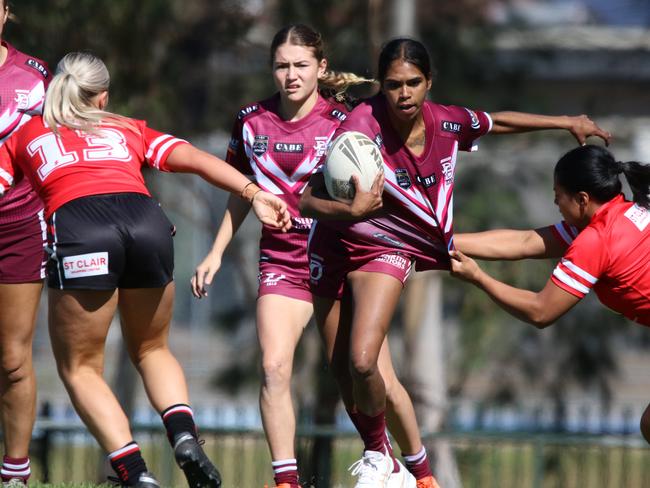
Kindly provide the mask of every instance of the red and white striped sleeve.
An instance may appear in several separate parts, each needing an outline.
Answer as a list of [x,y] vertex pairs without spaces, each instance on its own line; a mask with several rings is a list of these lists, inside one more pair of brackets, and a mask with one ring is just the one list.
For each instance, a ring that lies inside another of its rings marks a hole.
[[165,164],[168,157],[175,148],[182,144],[186,144],[189,142],[171,135],[162,133],[145,126],[143,133],[145,148],[145,160],[148,165],[160,171],[169,171]]
[[606,244],[602,240],[596,230],[588,227],[580,233],[569,247],[565,255],[557,265],[553,272],[551,279],[559,287],[579,298],[583,298],[598,281],[605,271],[607,266],[609,256]]
[[555,238],[567,248],[572,244],[574,240],[579,234],[579,230],[574,226],[570,225],[564,221],[561,221],[550,227]]

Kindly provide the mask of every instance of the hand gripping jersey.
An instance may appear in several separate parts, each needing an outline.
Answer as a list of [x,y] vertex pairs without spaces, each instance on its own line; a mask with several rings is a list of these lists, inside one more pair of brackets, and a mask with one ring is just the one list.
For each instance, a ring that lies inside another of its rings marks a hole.
[[[43,61],[19,52],[11,45],[3,41],[2,45],[8,49],[6,61],[0,68],[0,145],[4,142],[12,133],[28,121],[33,115],[42,113],[45,92],[50,80],[50,74],[49,70]],[[0,200],[0,224],[18,221],[36,214],[44,207],[30,186],[28,180],[23,180]]]
[[62,205],[77,198],[101,194],[134,192],[149,195],[140,169],[144,164],[166,172],[165,162],[172,150],[186,141],[149,129],[144,121],[126,119],[134,129],[104,123],[94,135],[61,127],[59,137],[46,127],[41,116],[36,116],[10,137],[0,149],[0,194],[9,189],[14,180],[19,180],[24,174],[45,204],[46,218]]
[[568,248],[564,256],[553,272],[551,279],[559,287],[577,297],[582,298],[593,288],[601,302],[609,308],[640,324],[650,326],[650,212],[619,195],[602,206],[596,213],[587,227],[581,231],[562,222],[555,225],[553,231],[557,239]]
[[347,116],[346,108],[319,96],[316,104],[308,115],[295,122],[284,121],[279,114],[280,97],[277,93],[272,98],[241,108],[235,123],[228,151],[227,161],[244,174],[253,178],[261,188],[280,197],[286,202],[292,218],[292,229],[285,233],[267,226],[263,227],[260,245],[261,262],[268,261],[297,271],[306,278],[309,273],[306,253],[307,239],[312,223],[311,219],[301,217],[298,208],[298,203],[311,175],[318,167],[335,130]]
[[384,162],[385,188],[382,215],[358,222],[344,222],[322,221],[317,224],[333,227],[341,233],[349,246],[363,251],[366,258],[372,259],[392,250],[412,256],[416,264],[416,270],[435,269],[449,269],[448,249],[453,248],[453,188],[457,155],[458,151],[472,151],[477,148],[476,140],[491,129],[492,121],[487,113],[454,106],[444,106],[426,101],[422,108],[426,131],[426,143],[422,155],[415,155],[405,146],[389,120],[385,99],[382,95],[377,95],[356,107],[341,125],[334,137],[345,130],[354,130],[366,134],[380,147]]

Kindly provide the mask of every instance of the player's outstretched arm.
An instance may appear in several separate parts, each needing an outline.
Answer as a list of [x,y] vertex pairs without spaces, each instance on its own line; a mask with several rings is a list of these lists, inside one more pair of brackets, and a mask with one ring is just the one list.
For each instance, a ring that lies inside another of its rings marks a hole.
[[561,316],[578,303],[579,298],[567,292],[556,285],[549,279],[543,289],[538,293],[513,287],[508,285],[493,278],[482,270],[474,260],[457,251],[451,251],[451,275],[469,282],[485,291],[491,299],[510,314],[539,328],[543,328],[553,323]]
[[265,224],[286,231],[291,227],[290,216],[285,202],[276,196],[263,191],[236,169],[224,161],[189,144],[182,144],[173,149],[166,161],[166,167],[171,171],[197,174],[213,185],[240,196],[250,203],[258,219]]
[[588,137],[594,136],[600,137],[608,146],[612,137],[610,133],[602,129],[586,115],[572,116],[551,116],[509,111],[490,113],[494,125],[489,133],[498,134],[518,133],[536,130],[555,129],[561,129],[568,130],[576,139],[580,145],[585,145]]
[[550,226],[531,230],[497,229],[475,233],[455,233],[454,238],[454,244],[455,248],[470,257],[487,260],[516,260],[532,258],[542,258],[561,257],[565,250],[561,243],[553,235]]
[[303,193],[298,206],[302,216],[324,220],[360,220],[371,215],[381,209],[383,204],[382,197],[384,182],[383,172],[378,174],[369,192],[364,192],[360,187],[358,177],[352,176],[355,187],[355,195],[353,201],[349,204],[332,199],[327,193],[323,175],[319,173],[312,175],[309,184]]
[[213,245],[210,251],[196,268],[194,274],[191,279],[191,290],[193,295],[197,298],[201,298],[208,295],[207,288],[212,282],[221,265],[223,254],[243,221],[248,213],[251,207],[246,201],[232,194],[229,200],[214,241]]

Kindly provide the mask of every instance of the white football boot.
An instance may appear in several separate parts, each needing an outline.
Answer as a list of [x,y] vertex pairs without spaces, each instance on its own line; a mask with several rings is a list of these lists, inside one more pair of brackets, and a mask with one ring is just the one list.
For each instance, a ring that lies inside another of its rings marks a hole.
[[416,480],[414,477],[405,467],[399,460],[395,459],[399,467],[399,470],[390,474],[387,485],[386,484],[387,488],[416,488]]
[[365,450],[361,459],[352,464],[348,470],[351,471],[352,476],[357,476],[358,478],[354,488],[388,488],[388,480],[393,470],[393,461],[390,456],[378,451],[371,451]]

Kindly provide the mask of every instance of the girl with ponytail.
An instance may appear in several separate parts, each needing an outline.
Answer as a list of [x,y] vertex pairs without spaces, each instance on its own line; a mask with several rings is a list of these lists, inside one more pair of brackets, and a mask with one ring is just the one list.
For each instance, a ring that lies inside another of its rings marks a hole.
[[218,488],[221,484],[219,473],[202,450],[197,434],[183,370],[167,346],[174,301],[173,226],[146,188],[141,168],[145,165],[162,171],[195,173],[216,186],[236,194],[252,206],[258,218],[281,233],[291,226],[284,201],[262,190],[229,165],[182,140],[149,128],[145,121],[130,119],[107,111],[109,75],[104,62],[89,53],[70,53],[61,60],[47,93],[44,116],[35,116],[0,147],[0,196],[17,180],[26,177],[43,201],[48,233],[48,296],[50,337],[59,373],[76,410],[108,456],[122,486],[159,488],[156,478],[149,472],[137,443],[133,439],[127,418],[103,376],[104,343],[114,314],[119,307],[123,335],[130,357],[141,377],[152,406],[160,414],[178,465],[184,472],[190,488]]
[[[272,76],[278,91],[268,99],[246,105],[238,112],[228,150],[227,161],[239,170],[253,179],[264,189],[277,195],[286,202],[292,217],[292,229],[286,235],[265,225],[260,243],[259,282],[257,305],[257,330],[262,356],[262,378],[260,390],[260,406],[264,428],[271,453],[275,484],[279,487],[295,488],[299,487],[298,470],[294,447],[295,419],[290,390],[294,353],[302,333],[313,313],[307,254],[307,241],[313,220],[299,216],[298,203],[311,174],[317,169],[330,139],[355,102],[345,91],[349,86],[374,81],[349,73],[334,72],[328,69],[321,35],[307,26],[295,23],[285,27],[275,34],[270,47]],[[381,357],[381,369],[391,390],[390,403],[395,412],[393,429],[403,453],[415,455],[420,471],[430,473],[409,396],[394,374],[386,340]],[[221,265],[223,253],[251,207],[237,198],[231,197],[211,251],[197,267],[191,283],[192,292],[197,299],[207,296],[207,289]],[[415,486],[415,480],[401,464],[395,463],[394,486]],[[334,344],[327,344],[326,349],[331,352]]]
[[[604,147],[585,145],[568,152],[556,164],[554,175],[555,202],[564,220],[558,224],[533,230],[498,230],[469,234],[456,234],[456,251],[452,251],[452,274],[481,288],[501,307],[518,318],[540,328],[549,326],[581,300],[592,288],[605,306],[642,325],[650,326],[650,166],[633,161],[620,162]],[[512,260],[530,258],[561,258],[544,288],[537,293],[512,287],[491,277],[466,255],[481,259]],[[641,432],[650,444],[650,406],[642,417]],[[622,193],[621,176],[625,177],[632,191],[632,200],[627,200]]]

